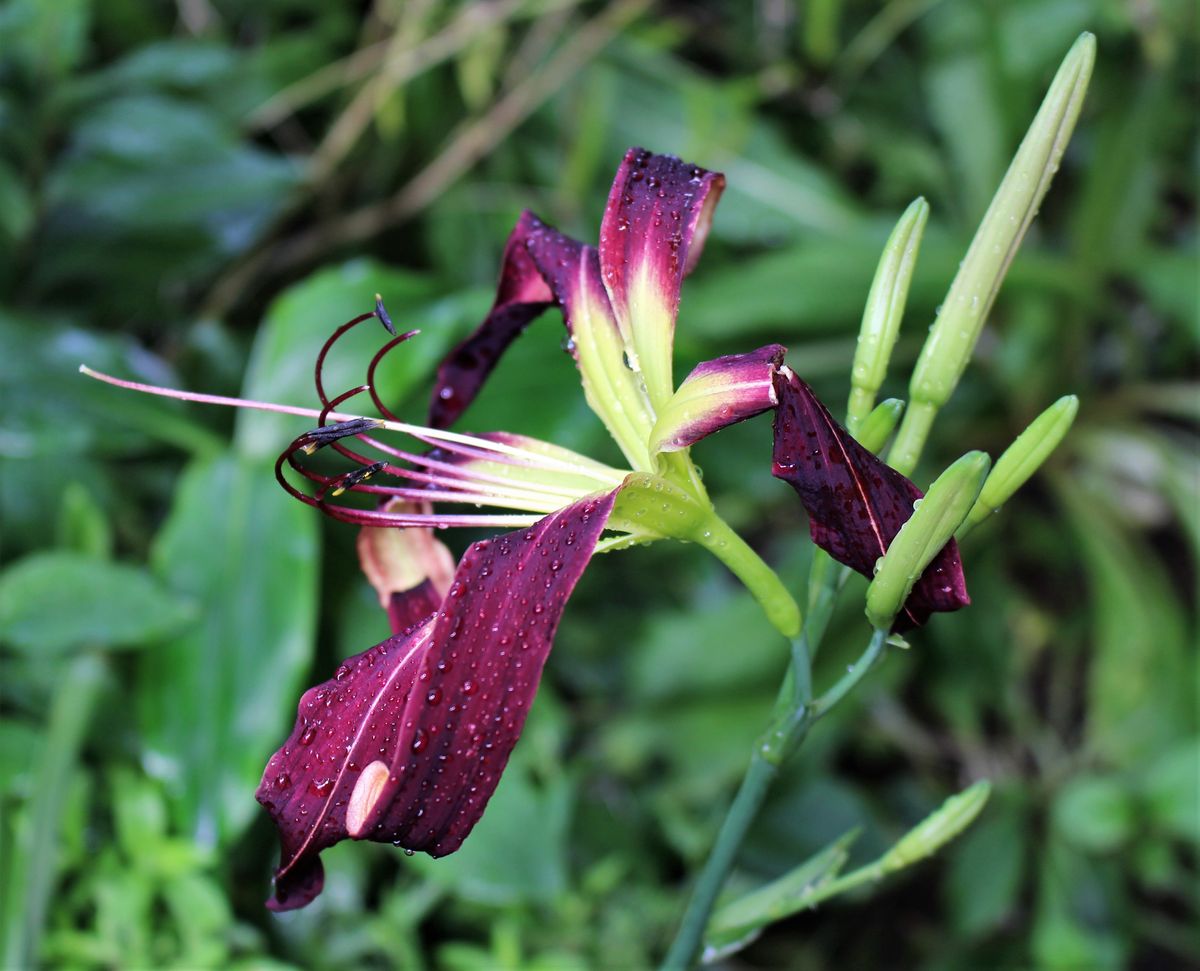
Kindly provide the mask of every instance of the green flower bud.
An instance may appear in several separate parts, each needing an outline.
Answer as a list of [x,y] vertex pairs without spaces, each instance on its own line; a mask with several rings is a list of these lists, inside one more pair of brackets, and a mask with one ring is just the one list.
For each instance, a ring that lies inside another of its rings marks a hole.
[[889,398],[878,404],[862,422],[855,436],[863,447],[876,454],[881,450],[898,423],[905,409],[905,402],[901,399]]
[[962,832],[979,814],[990,796],[991,784],[986,780],[981,780],[962,792],[946,800],[942,806],[906,834],[878,862],[881,875],[901,869],[931,855]]
[[927,494],[917,503],[913,513],[891,542],[867,591],[866,614],[875,629],[887,630],[927,566],[953,536],[974,505],[990,467],[989,457],[984,452],[974,451],[964,455],[945,470],[931,486]]
[[985,215],[945,299],[916,364],[910,384],[910,404],[888,462],[906,475],[915,467],[937,410],[947,402],[970,358],[983,325],[1008,268],[1045,195],[1077,120],[1094,64],[1096,43],[1093,34],[1082,33],[1064,60],[1038,112]]
[[919,197],[907,208],[890,235],[878,265],[866,303],[852,369],[852,385],[847,414],[847,428],[855,435],[873,407],[876,395],[884,380],[888,363],[898,334],[912,276],[929,211],[928,202]]
[[960,539],[1001,507],[1041,466],[1062,440],[1073,423],[1078,410],[1078,398],[1072,394],[1061,398],[1041,414],[1022,432],[999,458],[985,483],[973,508],[955,536]]

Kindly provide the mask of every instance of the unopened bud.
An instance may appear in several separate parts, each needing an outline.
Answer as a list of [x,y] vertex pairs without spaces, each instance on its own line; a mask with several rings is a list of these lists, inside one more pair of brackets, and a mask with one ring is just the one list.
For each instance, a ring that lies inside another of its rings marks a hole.
[[981,491],[977,501],[956,535],[960,539],[1001,507],[1042,465],[1062,440],[1073,423],[1078,410],[1078,398],[1072,394],[1061,398],[1038,416],[1014,441],[996,462]]
[[979,814],[990,796],[991,784],[986,780],[981,780],[962,792],[946,800],[943,805],[906,834],[879,860],[880,873],[894,872],[929,856],[960,834]]
[[1076,123],[1094,64],[1096,44],[1093,34],[1082,33],[1064,60],[1040,108],[985,215],[953,281],[912,374],[909,406],[888,463],[907,475],[915,466],[936,413],[949,399],[972,354],[983,325],[1010,264],[1045,195]]
[[847,414],[847,429],[856,434],[873,407],[876,395],[884,380],[888,363],[897,338],[912,276],[929,211],[928,202],[919,197],[906,210],[891,233],[877,267],[865,307],[852,368],[851,381],[852,385]]
[[902,399],[890,398],[878,403],[861,424],[855,436],[863,447],[876,454],[880,452],[897,425],[905,409],[905,403]]
[[867,591],[866,614],[876,629],[888,629],[927,566],[951,539],[974,505],[990,466],[990,459],[984,452],[972,451],[963,456],[946,469],[932,485],[890,544]]

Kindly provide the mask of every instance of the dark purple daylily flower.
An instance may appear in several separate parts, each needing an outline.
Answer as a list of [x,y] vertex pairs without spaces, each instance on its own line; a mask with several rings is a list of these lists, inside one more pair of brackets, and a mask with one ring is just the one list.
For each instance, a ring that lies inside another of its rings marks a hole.
[[[283,853],[270,906],[278,911],[306,905],[323,886],[319,851],[345,838],[385,841],[438,856],[455,851],[479,819],[522,729],[568,596],[594,553],[667,537],[691,540],[715,552],[754,590],[781,632],[798,633],[799,610],[769,572],[716,516],[687,448],[727,425],[776,407],[774,473],[794,485],[809,512],[814,542],[867,576],[921,496],[916,487],[857,444],[783,362],[784,349],[777,344],[699,364],[676,390],[672,376],[673,335],[682,279],[698,260],[724,178],[674,158],[632,149],[618,169],[596,248],[571,240],[526,211],[507,242],[495,304],[478,330],[450,353],[439,369],[427,427],[401,423],[383,404],[373,378],[381,357],[412,335],[396,336],[370,361],[364,385],[330,399],[322,385],[322,362],[333,343],[350,328],[375,316],[392,329],[382,305],[338,329],[317,358],[317,390],[323,407],[320,426],[295,440],[276,464],[279,479],[293,495],[340,520],[361,525],[359,556],[392,621],[394,636],[340,666],[333,678],[302,696],[294,731],[267,766],[257,795],[279,828]],[[628,466],[616,469],[554,445],[510,433],[463,435],[445,429],[466,410],[504,351],[536,316],[552,306],[562,311],[588,403],[620,447]],[[917,586],[901,624],[921,623],[932,610],[951,610],[967,602],[958,555],[951,542]],[[455,569],[431,526],[514,526],[514,531],[471,545]],[[327,447],[355,464],[340,476],[315,471],[302,457]],[[335,409],[362,392],[369,394],[383,419],[350,418]],[[409,435],[419,446],[403,450],[379,438],[384,430]],[[433,503],[489,507],[463,514],[434,511]],[[312,482],[311,493],[290,484],[285,466]],[[376,501],[369,509],[346,501],[355,493]]]

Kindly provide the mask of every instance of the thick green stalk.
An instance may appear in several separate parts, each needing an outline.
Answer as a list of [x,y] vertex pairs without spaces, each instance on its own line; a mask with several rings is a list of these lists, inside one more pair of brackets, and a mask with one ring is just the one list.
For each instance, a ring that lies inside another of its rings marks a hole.
[[884,649],[888,632],[877,629],[862,656],[830,690],[815,702],[811,701],[811,677],[808,665],[808,640],[802,633],[793,644],[793,661],[779,693],[773,723],[756,746],[738,792],[723,822],[712,851],[701,871],[675,939],[661,967],[663,971],[679,971],[691,967],[699,951],[714,905],[736,859],[737,853],[760,809],[784,759],[802,742],[812,724],[839,703],[874,665]]
[[714,513],[704,521],[691,538],[708,550],[730,569],[755,597],[771,622],[786,638],[793,639],[799,634],[802,623],[800,607],[777,575],[739,535]]
[[756,816],[779,769],[779,765],[768,760],[756,751],[722,825],[716,841],[697,882],[677,935],[661,967],[665,971],[682,971],[692,966],[700,947],[715,901],[726,880],[744,838]]

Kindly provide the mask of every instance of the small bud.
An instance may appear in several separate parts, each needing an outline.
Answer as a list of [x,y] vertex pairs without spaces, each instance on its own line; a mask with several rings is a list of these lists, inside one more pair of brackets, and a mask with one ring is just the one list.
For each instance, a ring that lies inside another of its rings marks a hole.
[[897,338],[912,276],[929,211],[928,202],[919,197],[907,208],[890,235],[879,262],[866,303],[852,369],[852,386],[847,415],[847,429],[856,434],[874,405],[875,397],[885,378],[887,366]]
[[1093,34],[1083,33],[1067,55],[985,215],[953,281],[912,373],[909,408],[889,457],[889,465],[908,475],[916,464],[937,411],[947,403],[972,354],[983,325],[1010,264],[1045,195],[1076,123],[1094,64],[1096,44]]
[[892,541],[867,592],[866,612],[875,629],[888,629],[928,565],[950,540],[975,503],[990,466],[990,460],[984,452],[972,451],[961,457],[939,476]]
[[1042,465],[1062,440],[1073,423],[1078,410],[1078,398],[1072,394],[1061,398],[1042,413],[1022,432],[999,458],[987,479],[973,508],[955,536],[960,539],[1000,508]]
[[986,780],[981,780],[962,792],[947,799],[944,804],[906,834],[877,863],[882,874],[899,870],[931,855],[958,835],[978,816],[990,796],[991,784]]
[[375,314],[389,333],[393,335],[398,334],[389,315],[384,305],[380,293],[375,293]]
[[878,404],[862,422],[855,436],[863,447],[876,454],[880,452],[897,425],[905,409],[905,403],[902,399],[889,398]]

